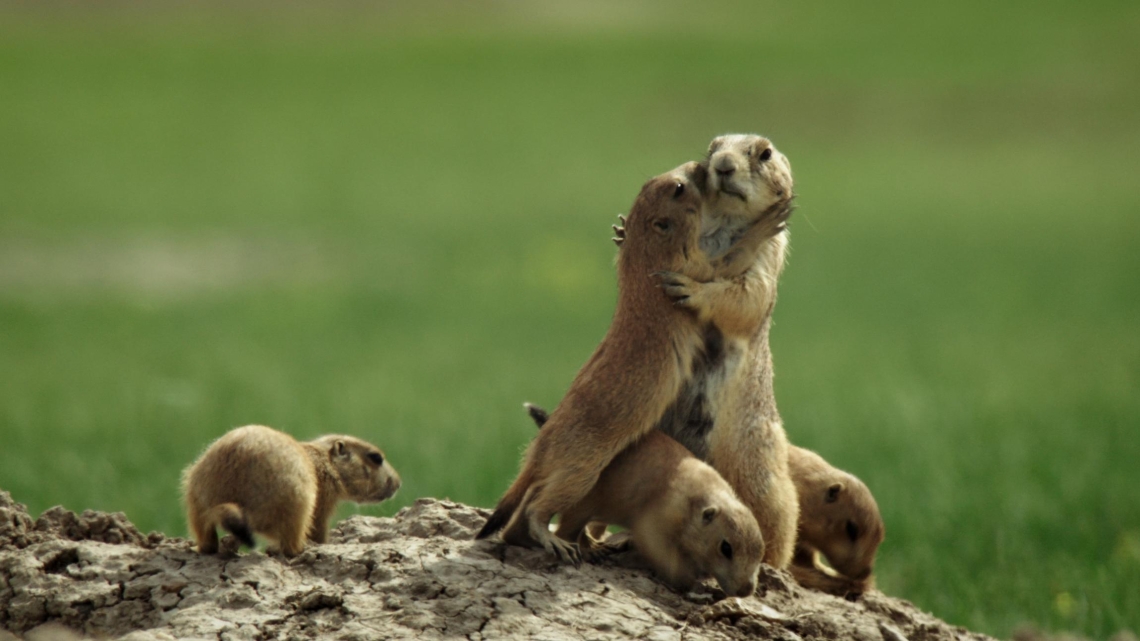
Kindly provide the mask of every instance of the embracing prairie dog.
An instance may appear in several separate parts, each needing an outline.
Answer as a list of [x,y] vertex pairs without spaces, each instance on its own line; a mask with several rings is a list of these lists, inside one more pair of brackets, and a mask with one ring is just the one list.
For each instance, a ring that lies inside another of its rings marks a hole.
[[762,234],[759,257],[742,275],[708,282],[681,275],[666,278],[666,293],[694,312],[705,328],[704,348],[695,363],[693,375],[657,426],[711,465],[725,478],[756,517],[766,542],[765,563],[785,569],[793,557],[798,517],[798,496],[787,467],[788,443],[774,398],[772,362],[768,339],[778,279],[783,268],[788,239],[782,224],[773,234],[754,223],[776,209],[790,210],[793,184],[789,162],[768,140],[757,135],[721,135],[712,141],[707,157],[708,181],[701,245],[713,257],[734,253],[733,243]]
[[[750,510],[739,501],[732,489],[715,470],[695,457],[672,438],[654,429],[642,439],[617,456],[603,471],[594,487],[582,501],[563,512],[556,533],[561,538],[579,542],[580,547],[603,549],[587,531],[588,524],[596,536],[603,534],[606,523],[628,529],[627,544],[642,556],[666,582],[679,591],[690,591],[697,581],[712,575],[729,596],[749,596],[754,592],[764,547],[761,533]],[[540,408],[526,403],[526,410],[540,428],[549,416]]]
[[[885,528],[876,502],[868,487],[858,478],[832,466],[815,452],[794,446],[789,449],[789,467],[799,493],[800,515],[795,555],[790,570],[801,584],[828,592],[841,594],[862,592],[873,585],[872,573],[877,550],[885,535]],[[829,572],[819,563],[818,556],[822,553],[835,572]]]
[[665,270],[704,281],[735,276],[754,265],[759,242],[750,247],[736,246],[722,257],[710,260],[699,247],[705,173],[699,163],[689,163],[646,182],[632,207],[617,260],[619,293],[614,317],[606,336],[576,377],[566,395],[527,450],[522,469],[476,538],[484,538],[502,529],[504,542],[542,547],[566,561],[581,562],[578,546],[553,535],[548,528],[551,517],[583,501],[612,459],[651,430],[692,373],[692,364],[704,342],[703,331],[695,316],[663,295],[656,274]]
[[328,524],[339,500],[350,500],[363,503],[379,502],[392,497],[401,485],[400,478],[379,449],[365,441],[346,435],[326,435],[309,442],[299,442],[289,435],[265,426],[253,425],[234,429],[216,440],[182,475],[182,488],[188,521],[201,553],[210,554],[218,551],[217,527],[222,526],[248,547],[254,545],[252,533],[264,534],[285,556],[294,556],[304,549],[306,540],[318,543],[326,542]]

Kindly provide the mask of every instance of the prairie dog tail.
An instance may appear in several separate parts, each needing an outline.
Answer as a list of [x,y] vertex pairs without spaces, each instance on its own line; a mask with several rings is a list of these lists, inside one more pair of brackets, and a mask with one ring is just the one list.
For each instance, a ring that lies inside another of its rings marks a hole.
[[475,538],[482,539],[489,537],[506,526],[516,512],[532,483],[533,477],[532,467],[528,463],[515,481],[500,500],[494,511]]
[[217,524],[229,532],[244,545],[250,548],[255,547],[252,531],[248,521],[240,506],[235,503],[225,503],[212,507],[208,514],[208,522]]
[[528,414],[540,429],[549,419],[549,413],[544,409],[528,402],[523,404]]

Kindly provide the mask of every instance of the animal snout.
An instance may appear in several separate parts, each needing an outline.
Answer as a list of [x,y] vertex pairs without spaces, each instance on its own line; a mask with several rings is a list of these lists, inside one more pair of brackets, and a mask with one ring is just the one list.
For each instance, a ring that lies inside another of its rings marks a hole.
[[749,581],[736,592],[738,593],[734,596],[742,597],[746,597],[750,596],[755,592],[756,588],[756,581]]
[[729,177],[735,173],[736,167],[731,158],[726,155],[720,157],[713,162],[713,168],[720,177],[725,178]]

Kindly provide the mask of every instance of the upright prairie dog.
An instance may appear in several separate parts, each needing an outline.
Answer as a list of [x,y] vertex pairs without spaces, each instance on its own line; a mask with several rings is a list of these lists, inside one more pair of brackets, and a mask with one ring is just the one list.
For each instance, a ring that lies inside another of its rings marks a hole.
[[[749,596],[754,592],[764,547],[761,533],[750,510],[740,502],[731,488],[715,470],[695,457],[679,443],[659,431],[654,430],[612,460],[583,500],[563,512],[556,533],[560,538],[578,542],[580,547],[597,547],[586,527],[610,524],[626,528],[629,534],[628,544],[644,558],[665,581],[679,591],[690,591],[697,581],[712,575],[729,596]],[[540,408],[527,404],[529,414],[541,428],[549,416]]]
[[[484,538],[502,529],[506,543],[542,547],[566,561],[580,563],[579,546],[555,536],[547,529],[551,518],[583,500],[612,459],[651,430],[691,374],[693,361],[704,341],[702,328],[692,313],[676,305],[660,291],[656,274],[665,270],[703,281],[734,277],[754,265],[760,242],[752,236],[713,261],[699,248],[705,172],[699,163],[689,163],[646,182],[634,203],[627,222],[617,262],[619,292],[614,317],[606,336],[576,377],[566,395],[528,449],[520,472],[476,538]],[[776,226],[775,216],[759,221],[754,227]]]
[[[706,282],[684,275],[666,276],[666,293],[694,312],[705,330],[704,347],[694,365],[693,375],[657,426],[711,465],[725,478],[756,517],[766,542],[765,563],[785,569],[793,558],[799,509],[796,489],[788,470],[788,443],[774,397],[772,360],[768,341],[778,278],[783,268],[788,239],[782,224],[776,233],[762,237],[757,260],[739,276]],[[735,250],[731,243],[757,236],[756,220],[766,218],[772,210],[791,207],[793,181],[788,161],[766,138],[739,134],[714,138],[708,151],[708,191],[700,246],[712,256],[731,256]]]
[[218,551],[217,527],[222,526],[248,547],[254,546],[252,532],[267,536],[285,556],[294,556],[304,549],[306,539],[318,544],[326,541],[328,524],[338,502],[345,499],[363,503],[380,502],[393,496],[402,482],[379,449],[365,441],[346,435],[326,435],[309,442],[299,442],[289,435],[265,426],[252,425],[234,429],[217,439],[182,475],[182,488],[188,521],[201,553],[210,554]]
[[[837,594],[860,593],[873,585],[872,573],[877,550],[885,535],[885,527],[876,502],[868,487],[858,478],[831,465],[814,451],[792,446],[789,450],[789,468],[799,493],[800,515],[795,554],[790,570],[800,583],[806,586]],[[821,552],[840,577],[824,569],[817,558]]]

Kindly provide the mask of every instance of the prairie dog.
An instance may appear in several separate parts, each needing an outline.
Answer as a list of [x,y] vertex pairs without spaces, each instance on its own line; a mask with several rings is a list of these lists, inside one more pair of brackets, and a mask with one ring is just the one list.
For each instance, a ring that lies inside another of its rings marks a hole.
[[[764,547],[761,533],[750,510],[739,501],[732,489],[715,470],[695,457],[674,439],[654,430],[621,453],[604,469],[595,485],[582,501],[562,513],[556,535],[589,547],[597,546],[586,528],[609,524],[625,527],[629,534],[628,542],[668,584],[682,592],[690,591],[697,581],[712,576],[729,596],[749,596],[754,592]],[[548,418],[547,412],[527,403],[527,411],[540,428]]]
[[[789,468],[798,491],[800,503],[800,515],[795,554],[791,571],[802,584],[829,592],[862,592],[873,584],[872,573],[877,550],[885,535],[885,528],[876,502],[868,487],[858,478],[834,467],[816,453],[806,449],[793,446],[789,450]],[[846,581],[827,572],[818,562],[817,556],[822,553],[829,563]]]
[[289,435],[265,426],[252,425],[234,429],[214,441],[197,460],[182,472],[182,488],[188,521],[200,553],[211,554],[218,551],[217,527],[222,526],[247,546],[254,546],[252,532],[267,536],[285,556],[294,556],[304,548],[306,540],[321,544],[326,541],[328,523],[339,501],[345,499],[363,503],[380,502],[393,496],[402,482],[379,449],[365,441],[346,435],[326,435],[308,442],[299,442]]
[[[791,207],[793,181],[788,161],[765,137],[735,134],[714,138],[708,151],[708,186],[701,244],[713,257],[730,241],[763,235],[757,260],[738,277],[705,282],[682,276],[671,278],[666,292],[694,311],[705,330],[705,345],[694,365],[695,372],[657,426],[721,473],[756,517],[766,542],[765,563],[785,569],[793,557],[799,510],[797,493],[788,470],[788,443],[774,397],[772,360],[768,340],[778,278],[784,266],[788,232],[780,225],[774,234],[751,221],[767,219],[774,208]],[[726,256],[736,251],[729,246]]]
[[531,443],[518,476],[476,538],[484,538],[502,529],[504,542],[542,547],[565,561],[580,563],[579,546],[552,535],[548,528],[552,516],[576,505],[587,495],[610,460],[652,429],[691,373],[694,358],[703,343],[702,331],[694,315],[661,294],[655,274],[666,270],[703,281],[733,277],[753,265],[760,242],[748,240],[716,260],[709,259],[699,248],[704,169],[693,161],[646,182],[631,208],[617,262],[619,292],[614,317],[606,336],[579,373],[545,427]]
[[557,533],[561,538],[591,545],[585,526],[593,521],[622,526],[629,531],[629,543],[675,590],[688,591],[701,579],[712,575],[727,595],[744,597],[754,593],[764,547],[762,536],[751,511],[739,501],[732,489],[712,467],[701,461],[673,439],[658,431],[650,431],[646,436],[613,459],[585,498],[562,513]]
[[[865,484],[855,476],[834,467],[813,451],[789,445],[789,469],[798,494],[800,510],[795,553],[789,569],[803,586],[835,594],[860,593],[873,586],[872,574],[875,554],[885,534],[885,527],[873,496]],[[540,429],[548,418],[547,411],[527,402],[524,407]],[[590,497],[605,485],[605,492],[612,494],[616,479],[603,482],[610,468],[606,469]],[[644,472],[632,481],[622,477],[620,481],[631,484],[654,476]],[[817,558],[821,552],[836,570],[831,570],[823,566]]]

